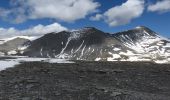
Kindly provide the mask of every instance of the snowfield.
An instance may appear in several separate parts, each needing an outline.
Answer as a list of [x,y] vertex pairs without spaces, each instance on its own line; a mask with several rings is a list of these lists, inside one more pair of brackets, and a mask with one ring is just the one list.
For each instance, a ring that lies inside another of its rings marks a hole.
[[15,65],[19,65],[20,63],[16,61],[10,60],[3,60],[5,61],[0,61],[0,71],[5,70],[7,68],[14,67]]
[[0,44],[2,44],[11,40],[13,40],[17,38],[22,38],[27,39],[31,41],[35,40],[40,37],[36,36],[38,37],[34,36],[16,36],[9,38],[5,38],[1,39],[2,41],[1,40]]
[[[10,59],[6,59],[0,60],[0,71],[4,70],[11,67],[15,67],[15,66],[20,64],[24,62],[41,62],[56,63],[74,63],[73,61],[69,61],[69,59],[65,59],[53,58],[37,58],[22,56],[10,56],[9,55]],[[130,62],[153,62],[159,64],[169,64],[170,60],[170,59],[164,60],[166,59],[162,60],[155,60],[151,61],[151,59],[140,58],[139,56],[132,56],[128,59],[124,60],[126,59],[122,60],[118,60],[119,57],[120,59],[120,55],[116,54],[112,54],[113,56],[114,57],[109,57],[108,56],[107,61],[116,61],[114,62],[118,61],[123,62],[125,61]],[[102,61],[101,58],[96,58],[95,61]],[[4,55],[3,57],[5,57]]]
[[0,71],[4,70],[8,68],[15,67],[17,65],[21,64],[23,62],[41,62],[56,63],[75,63],[73,61],[69,61],[65,59],[61,59],[51,58],[38,58],[24,57],[12,57],[9,59],[0,60]]

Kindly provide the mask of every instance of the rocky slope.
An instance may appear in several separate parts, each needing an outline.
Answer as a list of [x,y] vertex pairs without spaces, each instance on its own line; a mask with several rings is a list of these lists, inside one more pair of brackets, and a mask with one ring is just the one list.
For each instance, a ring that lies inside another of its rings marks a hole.
[[36,40],[31,43],[31,46],[26,49],[25,54],[29,56],[48,57],[66,58],[70,59],[81,60],[94,60],[98,58],[101,58],[106,59],[107,56],[109,56],[109,52],[114,52],[113,48],[120,47],[123,49],[128,49],[123,45],[116,39],[109,34],[101,31],[94,28],[85,28],[80,30],[69,32],[65,31],[58,33],[51,33],[44,36]]
[[29,46],[30,42],[30,40],[24,38],[16,37],[16,38],[6,41],[2,41],[4,42],[0,44],[0,50],[1,54],[8,55],[14,55],[22,53],[24,49],[28,46]]
[[108,61],[153,61],[162,63],[170,61],[170,40],[167,39],[160,36],[156,33],[148,28],[143,26],[141,26],[134,29],[126,31],[113,34],[106,33],[92,27],[87,27],[79,30],[73,31],[62,31],[64,32],[46,34],[46,35],[32,42],[30,46],[25,50],[24,55],[38,57],[51,57],[68,59],[77,60],[86,60],[97,61],[101,60]]
[[53,64],[38,62],[27,62],[13,68],[8,69],[0,72],[0,100],[170,100],[170,69],[169,65],[164,65],[156,64],[145,62],[80,62],[76,61],[78,62],[71,64]]
[[115,36],[118,39],[126,46],[134,50],[136,52],[132,54],[132,58],[136,59],[140,60],[139,59],[143,60],[142,59],[150,60],[149,59],[156,61],[163,60],[166,62],[165,60],[170,61],[170,40],[167,39],[161,36],[157,33],[153,31],[146,27],[142,27],[138,27],[137,28],[133,30],[129,30],[124,32],[116,33]]

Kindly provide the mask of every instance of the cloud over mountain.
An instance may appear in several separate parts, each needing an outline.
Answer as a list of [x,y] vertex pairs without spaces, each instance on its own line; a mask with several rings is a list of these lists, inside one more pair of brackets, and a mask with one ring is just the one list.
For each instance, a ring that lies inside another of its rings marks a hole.
[[[3,20],[8,21],[8,22],[17,24],[25,22],[26,23],[33,20],[33,21],[42,20],[53,20],[53,22],[59,22],[63,23],[68,22],[67,24],[68,24],[75,21],[79,22],[82,23],[82,21],[88,22],[90,17],[90,21],[102,21],[107,23],[108,25],[113,27],[118,26],[125,25],[130,23],[135,19],[139,18],[140,19],[142,15],[145,15],[146,13],[155,12],[169,12],[170,10],[170,0],[159,0],[154,4],[152,0],[126,0],[122,1],[121,0],[122,4],[118,3],[113,0],[111,2],[114,5],[110,5],[106,4],[110,2],[111,1],[105,1],[105,2],[98,0],[9,0],[9,3],[7,7],[4,6],[0,7],[0,21]],[[145,12],[145,8],[146,9],[151,12],[149,12]],[[81,21],[77,21],[78,20],[79,20],[82,19]],[[76,23],[74,24],[80,25]],[[104,6],[106,5],[107,7]],[[72,25],[75,26],[77,25]]]
[[12,28],[0,28],[0,38],[5,38],[9,37],[7,38],[14,36],[19,36],[23,35],[30,36],[28,35],[35,36],[41,36],[48,33],[53,32],[59,32],[65,30],[67,30],[67,28],[63,26],[61,26],[61,25],[57,23],[52,23],[54,24],[47,25],[45,26],[40,24],[31,28],[29,28],[24,30],[20,30],[10,27]]

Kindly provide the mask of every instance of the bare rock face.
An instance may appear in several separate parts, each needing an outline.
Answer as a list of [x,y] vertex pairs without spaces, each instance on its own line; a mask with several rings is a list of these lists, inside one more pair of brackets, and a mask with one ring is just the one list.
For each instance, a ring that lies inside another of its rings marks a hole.
[[44,36],[32,42],[30,47],[28,47],[25,51],[25,55],[43,57],[49,57],[62,58],[66,58],[80,60],[94,60],[97,58],[101,58],[106,59],[105,57],[109,56],[108,52],[114,52],[113,50],[113,46],[115,46],[119,48],[127,48],[123,45],[121,45],[121,43],[116,39],[109,34],[101,31],[94,28],[85,28],[83,29],[71,32],[67,32],[65,31],[58,33],[51,33]]
[[169,65],[162,65],[145,62],[89,62],[77,61],[76,63],[68,64],[53,64],[38,62],[30,62],[24,63],[13,68],[8,69],[0,72],[0,100],[60,100],[118,100],[170,100],[170,69]]

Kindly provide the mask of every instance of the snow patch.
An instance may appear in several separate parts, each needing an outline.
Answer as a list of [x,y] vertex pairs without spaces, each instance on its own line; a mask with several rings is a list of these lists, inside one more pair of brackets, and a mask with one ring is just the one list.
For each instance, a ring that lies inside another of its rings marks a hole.
[[120,58],[122,57],[118,54],[116,54],[109,52],[110,55],[112,55],[112,57],[108,57],[107,60],[108,61],[116,61]]
[[116,51],[120,51],[122,49],[118,48],[115,48],[112,50]]
[[10,51],[9,50],[8,55],[14,55],[18,53],[14,50]]
[[96,58],[95,61],[100,61],[102,59],[100,58]]
[[73,61],[69,61],[64,59],[49,59],[44,62],[55,63],[75,63]]
[[15,36],[15,37],[0,39],[5,41],[3,42],[5,42],[18,38],[28,39],[28,40],[32,41],[38,38],[39,37],[27,36]]
[[19,65],[21,63],[14,61],[16,60],[3,60],[5,61],[0,61],[0,71],[4,70],[8,68],[13,67],[16,65]]
[[165,64],[170,63],[170,62],[167,61],[169,60],[157,60],[153,62],[156,62],[154,63],[161,64]]
[[66,59],[57,59],[53,58],[55,59],[49,58],[37,58],[23,57],[13,57],[10,59],[4,60],[0,60],[0,71],[4,70],[8,68],[13,67],[16,65],[18,65],[22,63],[23,62],[41,62],[56,63],[75,63],[72,61],[70,61]]

